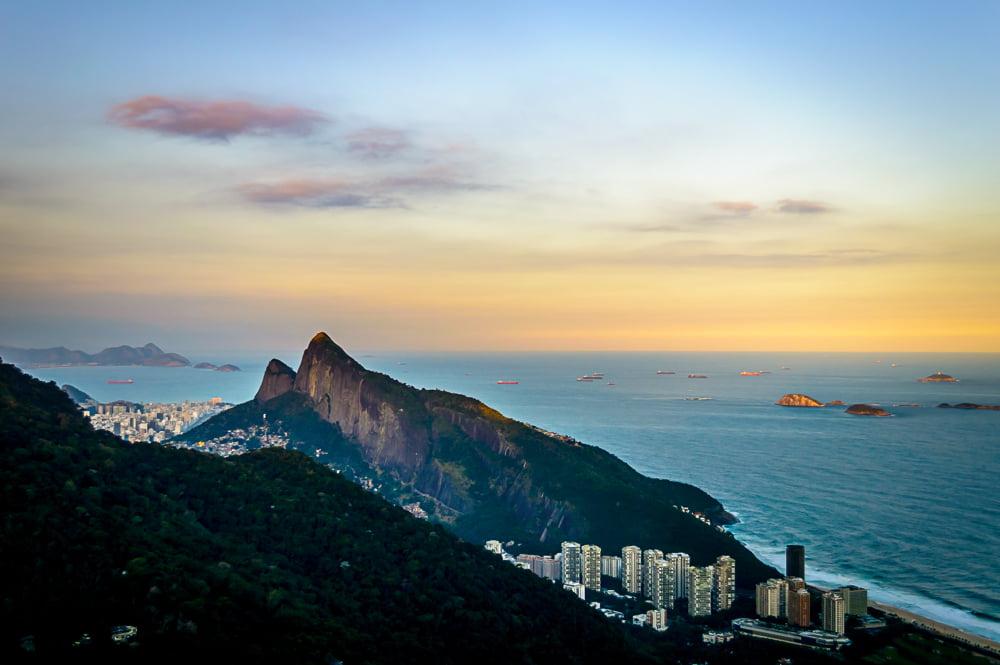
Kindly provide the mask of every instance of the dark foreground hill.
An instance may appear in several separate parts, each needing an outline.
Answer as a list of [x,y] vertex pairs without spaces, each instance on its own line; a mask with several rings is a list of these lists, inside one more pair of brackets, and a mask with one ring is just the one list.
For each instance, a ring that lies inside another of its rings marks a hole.
[[[747,587],[776,574],[730,535],[716,526],[733,522],[718,501],[693,485],[643,476],[621,460],[600,448],[553,436],[506,417],[471,397],[435,390],[419,390],[361,366],[322,332],[313,337],[296,372],[276,359],[269,364],[256,398],[225,413],[184,435],[187,441],[207,440],[231,430],[280,421],[307,452],[322,451],[325,460],[366,467],[374,475],[409,491],[434,517],[471,542],[480,543],[491,538],[521,542],[529,552],[555,552],[563,540],[597,544],[611,555],[630,545],[691,554],[693,565],[707,565],[725,553],[737,561],[737,585]],[[693,516],[701,512],[713,525]]]
[[[107,433],[94,431],[58,387],[31,379],[9,364],[0,367],[0,662],[171,662],[194,655],[237,663],[604,663],[648,663],[631,648],[622,631],[565,591],[383,501],[295,451],[268,449],[229,459],[153,445],[125,443]],[[119,625],[136,626],[139,632],[127,646],[112,646],[108,631]],[[70,646],[86,632],[92,643]]]

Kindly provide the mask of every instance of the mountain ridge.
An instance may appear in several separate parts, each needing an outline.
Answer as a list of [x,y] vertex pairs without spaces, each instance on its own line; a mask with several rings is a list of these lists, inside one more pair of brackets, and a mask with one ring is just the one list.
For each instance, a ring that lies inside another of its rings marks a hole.
[[[525,547],[556,548],[563,539],[597,543],[610,552],[626,545],[689,552],[695,565],[706,565],[723,553],[736,558],[743,587],[776,574],[720,526],[735,521],[717,500],[692,485],[643,476],[617,457],[597,447],[553,437],[529,425],[510,419],[474,398],[438,390],[417,389],[361,366],[323,332],[311,339],[297,371],[278,361],[270,362],[254,400],[242,406],[246,423],[266,410],[269,422],[284,415],[282,400],[307,409],[338,430],[349,445],[354,445],[375,475],[391,478],[437,508],[433,516],[464,538],[477,543],[492,538],[523,542]],[[211,420],[184,436],[189,442],[218,427]],[[696,512],[712,522],[711,526],[689,513]],[[226,426],[240,425],[230,413]]]

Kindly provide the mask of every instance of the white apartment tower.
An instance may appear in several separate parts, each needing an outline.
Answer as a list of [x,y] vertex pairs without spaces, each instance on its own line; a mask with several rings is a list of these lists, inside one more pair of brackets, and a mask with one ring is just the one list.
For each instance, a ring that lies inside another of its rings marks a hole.
[[843,596],[835,592],[828,592],[823,594],[822,599],[822,624],[823,630],[844,635],[845,629],[845,619],[846,603]]
[[676,599],[689,597],[689,569],[691,565],[690,556],[685,553],[671,553],[668,558],[674,565],[674,575],[676,582],[676,588],[674,594]]
[[643,551],[642,582],[642,595],[648,598],[652,596],[652,588],[655,583],[655,571],[656,563],[663,558],[663,551],[655,549],[648,549]]
[[642,552],[640,548],[636,546],[627,546],[622,549],[622,588],[627,593],[639,595],[642,591]]

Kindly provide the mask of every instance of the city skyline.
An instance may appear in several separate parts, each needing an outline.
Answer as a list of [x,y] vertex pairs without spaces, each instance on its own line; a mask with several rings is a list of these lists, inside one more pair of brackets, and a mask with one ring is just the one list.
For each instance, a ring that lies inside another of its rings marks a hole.
[[322,329],[348,349],[999,352],[1000,268],[1000,196],[994,184],[1000,140],[1000,55],[993,36],[1000,14],[996,3],[760,3],[719,6],[685,3],[463,5],[456,3],[176,3],[168,8],[113,1],[96,6],[16,2],[3,8],[0,77],[8,93],[0,113],[0,284],[0,345],[90,348],[152,340],[167,348],[296,349],[300,340]]

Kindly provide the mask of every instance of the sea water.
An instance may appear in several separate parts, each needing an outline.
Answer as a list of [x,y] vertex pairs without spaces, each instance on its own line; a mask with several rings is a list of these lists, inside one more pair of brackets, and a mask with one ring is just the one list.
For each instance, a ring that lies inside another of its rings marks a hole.
[[[870,597],[1000,641],[1000,501],[995,487],[1000,469],[1000,411],[943,409],[938,403],[1000,404],[1000,354],[626,353],[357,353],[354,357],[365,366],[416,387],[441,389],[473,396],[510,417],[568,435],[611,452],[645,474],[690,483],[710,492],[741,520],[730,530],[761,558],[783,571],[785,545],[800,544],[806,547],[808,582],[823,586],[854,584],[868,588]],[[91,367],[30,370],[38,378],[73,384],[99,400],[176,401],[216,398],[235,403],[252,398],[270,355],[243,358],[243,372],[231,374],[185,368],[129,368]],[[815,408],[778,407],[773,403],[786,393],[803,393],[823,403],[841,399],[846,405]],[[893,414],[885,418],[849,415],[844,409],[855,402],[877,405]],[[953,383],[921,383],[916,381],[940,370],[961,380]],[[302,352],[273,354],[295,368]],[[133,378],[134,384],[106,384],[108,379]],[[601,380],[575,380],[601,372]]]

